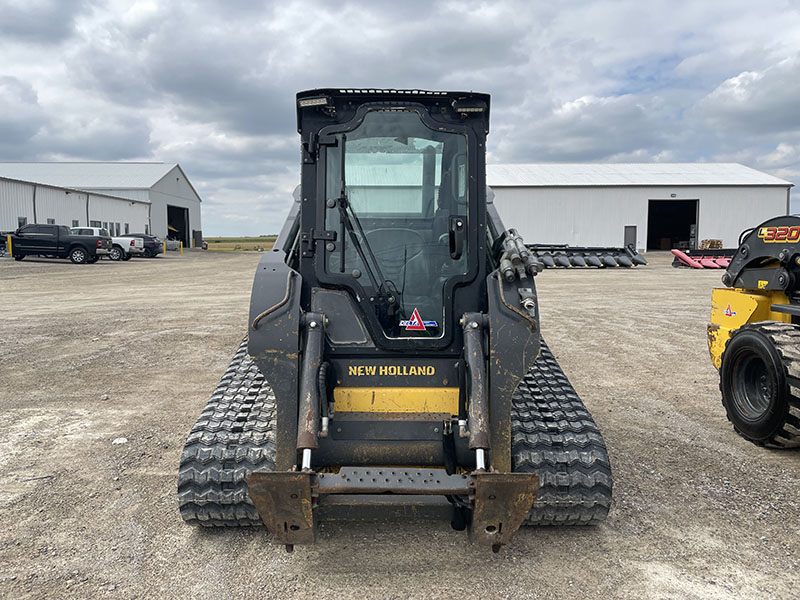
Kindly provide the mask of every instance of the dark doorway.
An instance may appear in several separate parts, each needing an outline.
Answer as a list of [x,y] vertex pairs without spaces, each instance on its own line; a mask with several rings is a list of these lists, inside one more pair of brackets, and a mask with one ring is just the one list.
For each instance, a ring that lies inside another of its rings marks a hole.
[[648,214],[647,250],[667,250],[675,248],[685,249],[696,248],[697,200],[649,200]]
[[168,217],[168,226],[167,239],[183,241],[184,247],[189,247],[189,225],[188,208],[167,205]]

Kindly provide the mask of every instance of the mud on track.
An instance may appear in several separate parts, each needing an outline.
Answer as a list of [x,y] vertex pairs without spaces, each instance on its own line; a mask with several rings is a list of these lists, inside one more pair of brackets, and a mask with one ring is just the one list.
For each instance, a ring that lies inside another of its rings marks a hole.
[[605,435],[615,473],[614,505],[606,524],[593,529],[525,529],[499,555],[467,545],[465,533],[452,531],[447,523],[323,524],[317,545],[288,554],[262,530],[205,531],[183,525],[176,508],[176,472],[183,441],[245,332],[250,286],[259,255],[247,253],[195,253],[148,260],[75,266],[66,261],[0,259],[0,592],[0,598],[172,597],[507,598],[795,598],[800,588],[800,453],[762,450],[736,436],[726,420],[704,341],[711,291],[721,273],[672,269],[669,256],[649,255],[649,267],[630,270],[550,270],[537,277],[545,337]]

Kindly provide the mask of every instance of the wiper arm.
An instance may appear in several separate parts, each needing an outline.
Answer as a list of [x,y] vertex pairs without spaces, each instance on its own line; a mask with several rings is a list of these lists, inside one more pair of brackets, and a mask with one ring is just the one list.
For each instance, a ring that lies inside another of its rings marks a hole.
[[346,191],[345,167],[346,147],[346,134],[341,134],[341,156],[340,193],[337,203],[340,216],[340,235],[341,239],[340,262],[340,272],[344,272],[345,252],[345,230],[349,235],[355,249],[363,264],[368,277],[378,296],[385,299],[392,308],[397,305],[397,289],[390,289],[387,281],[383,275],[378,262],[367,239],[366,235],[357,216],[350,205]]

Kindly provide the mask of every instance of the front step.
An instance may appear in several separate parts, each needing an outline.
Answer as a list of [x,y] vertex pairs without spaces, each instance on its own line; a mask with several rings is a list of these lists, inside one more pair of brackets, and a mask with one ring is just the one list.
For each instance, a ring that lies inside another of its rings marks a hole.
[[444,469],[430,468],[425,469],[365,467],[342,467],[338,473],[316,473],[312,471],[256,472],[250,474],[247,481],[250,496],[266,526],[278,542],[286,545],[290,551],[295,544],[312,544],[316,539],[315,499],[327,496],[350,495],[352,503],[358,504],[357,495],[363,495],[365,503],[370,504],[379,493],[398,497],[427,495],[460,497],[462,504],[473,507],[470,530],[470,540],[474,543],[489,545],[496,551],[502,546],[509,543],[529,512],[537,493],[539,479],[535,474],[517,473],[500,473],[477,471],[470,474],[448,474]]

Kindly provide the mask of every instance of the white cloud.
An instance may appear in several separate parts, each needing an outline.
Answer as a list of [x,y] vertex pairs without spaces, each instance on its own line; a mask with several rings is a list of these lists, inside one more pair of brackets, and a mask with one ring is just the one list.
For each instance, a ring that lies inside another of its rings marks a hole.
[[794,55],[760,71],[744,71],[724,81],[696,105],[696,114],[708,126],[722,135],[727,136],[741,132],[759,136],[770,135],[780,135],[784,132],[800,130],[800,111],[797,104],[800,99],[800,55]]
[[2,1],[4,18],[0,29],[0,160],[72,159],[148,159],[180,162],[204,198],[204,230],[209,233],[265,233],[279,230],[299,174],[299,146],[295,128],[294,95],[298,90],[331,85],[471,89],[492,93],[492,129],[489,145],[489,161],[657,161],[736,160],[775,173],[800,179],[800,110],[800,10],[787,0],[754,3],[744,0],[676,4],[670,0],[602,0],[564,3],[486,2],[473,1],[380,3],[347,1],[334,4],[320,0],[274,3],[200,1],[191,5],[163,0],[76,2],[46,0]]

